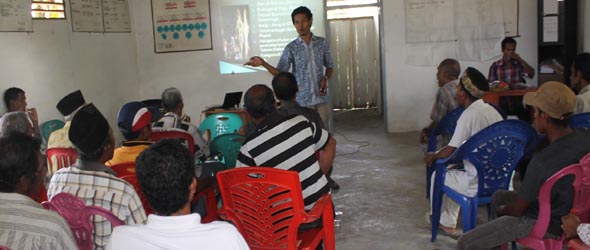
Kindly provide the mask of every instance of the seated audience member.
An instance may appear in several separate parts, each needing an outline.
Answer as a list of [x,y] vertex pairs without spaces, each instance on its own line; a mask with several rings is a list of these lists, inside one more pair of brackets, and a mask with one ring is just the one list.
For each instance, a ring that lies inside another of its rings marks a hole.
[[[540,151],[534,154],[527,168],[527,172],[518,192],[502,190],[496,191],[492,198],[492,204],[497,215],[501,217],[479,226],[463,235],[458,242],[458,249],[490,249],[498,247],[505,243],[527,236],[536,223],[539,211],[538,196],[540,188],[550,176],[567,166],[579,162],[582,157],[590,151],[590,132],[582,130],[573,130],[568,127],[568,118],[573,112],[575,101],[575,95],[571,89],[559,82],[546,82],[535,92],[527,93],[524,97],[525,104],[534,107],[534,125],[539,133],[545,134],[549,141],[549,145]],[[556,183],[551,192],[551,217],[546,236],[559,238],[562,234],[560,218],[570,213],[573,200],[572,176],[568,176]]]
[[[58,148],[74,148],[74,147],[69,138],[68,133],[70,129],[72,119],[78,110],[87,104],[80,90],[75,90],[77,91],[72,92],[65,96],[57,103],[56,108],[64,117],[65,122],[64,127],[54,131],[50,135],[47,144],[47,149]],[[57,171],[57,157],[52,158],[54,159],[50,159],[52,163],[51,166],[53,168],[48,170],[50,176]]]
[[27,109],[27,105],[25,93],[22,89],[15,87],[11,87],[4,92],[4,97],[3,97],[7,110],[7,112],[11,112],[16,111],[26,112],[28,116],[34,132],[35,136],[39,137],[40,136],[37,111],[36,112],[36,108]]
[[[425,162],[428,166],[437,159],[447,158],[468,139],[479,131],[496,122],[502,120],[501,116],[494,107],[484,102],[481,98],[485,95],[489,88],[487,79],[476,69],[469,67],[462,75],[458,86],[456,92],[457,103],[466,109],[458,119],[455,131],[448,145],[433,153],[427,153],[425,157]],[[467,161],[464,161],[464,170],[460,170],[456,169],[447,171],[444,184],[463,194],[472,196],[476,194],[478,181],[477,178],[477,171],[474,165]],[[455,228],[461,206],[445,195],[443,197],[440,222],[440,227],[446,235],[453,237],[458,237],[459,233]],[[434,173],[431,180],[434,182]],[[431,193],[434,186],[433,184],[431,188]]]
[[517,41],[510,37],[504,38],[501,43],[502,49],[502,58],[491,65],[490,68],[488,77],[489,83],[497,80],[509,84],[512,88],[518,83],[524,82],[524,75],[528,76],[530,78],[534,77],[535,72],[533,68],[516,53],[516,49]]
[[157,142],[141,153],[136,162],[136,174],[142,190],[151,207],[155,210],[155,214],[150,214],[145,225],[120,226],[115,228],[107,248],[115,250],[120,249],[210,249],[230,250],[248,249],[246,242],[234,226],[226,222],[217,221],[205,224],[200,223],[201,217],[196,213],[190,213],[190,202],[196,191],[197,181],[194,172],[193,157],[186,148],[176,140],[163,140]]
[[2,137],[11,134],[9,133],[17,132],[31,136],[35,133],[33,132],[33,128],[29,120],[28,115],[24,112],[18,111],[9,112],[4,114],[0,119],[0,137]]
[[80,90],[77,90],[63,97],[56,105],[57,110],[64,116],[65,124],[63,128],[54,131],[50,134],[47,145],[47,148],[74,148],[74,147],[69,139],[68,134],[70,127],[72,119],[78,110],[79,110],[87,104]]
[[576,99],[576,103],[574,113],[579,113],[590,112],[590,53],[582,53],[576,57],[571,67],[571,73],[570,78],[571,86],[574,92],[577,93]]
[[[277,110],[279,114],[286,116],[295,115],[301,115],[303,116],[315,124],[317,128],[321,128],[328,130],[325,126],[319,114],[316,110],[309,108],[300,106],[296,100],[296,95],[298,91],[298,87],[296,79],[292,73],[286,72],[280,72],[272,78],[272,85],[275,96],[280,100],[280,106]],[[326,176],[328,180],[329,184],[332,189],[339,189],[339,185],[331,178],[331,175],[333,168],[330,169]]]
[[562,222],[562,228],[565,234],[566,234],[566,238],[574,237],[575,236],[579,236],[580,240],[586,244],[590,246],[590,223],[581,223],[578,217],[574,214],[569,214],[561,218]]
[[[447,58],[442,61],[437,68],[437,72],[436,76],[438,85],[438,89],[435,98],[430,116],[431,121],[430,125],[421,130],[420,139],[420,143],[424,144],[428,143],[428,136],[444,116],[454,110],[458,107],[457,101],[455,97],[456,90],[459,82],[458,80],[460,73],[460,65],[458,61],[454,59]],[[444,146],[448,144],[451,135],[447,135],[440,140],[440,145]]]
[[[69,132],[69,138],[78,152],[78,161],[70,167],[58,170],[51,179],[48,190],[49,199],[58,193],[65,192],[75,195],[85,201],[86,205],[96,205],[109,210],[126,224],[141,224],[147,219],[141,202],[132,185],[116,177],[114,171],[103,164],[113,156],[114,139],[108,123],[101,113],[92,103],[78,111],[72,120]],[[110,223],[101,217],[94,220],[94,249],[104,249],[112,230]]]
[[[256,166],[266,166],[286,170],[298,171],[301,183],[305,208],[309,210],[322,195],[330,190],[327,178],[325,176],[330,170],[335,154],[335,141],[328,132],[302,116],[296,115],[285,117],[276,112],[275,103],[272,90],[264,85],[254,85],[245,93],[245,104],[247,111],[257,125],[254,133],[246,138],[238,156],[237,167]],[[319,158],[316,158],[316,151],[320,151]]]
[[40,152],[40,140],[20,133],[11,133],[0,138],[0,246],[4,246],[10,249],[33,249],[37,250],[46,249],[67,249],[76,250],[77,246],[67,223],[64,219],[54,212],[45,209],[38,203],[28,197],[39,193],[40,185],[44,185],[44,178],[46,169],[44,165],[44,158]]
[[139,102],[128,102],[120,110],[118,114],[118,127],[126,141],[123,141],[121,147],[115,149],[112,159],[106,162],[106,166],[110,166],[121,163],[134,162],[138,155],[152,144],[150,140],[151,128],[151,113],[143,103]]
[[195,143],[195,157],[204,160],[209,154],[208,144],[202,136],[196,126],[182,119],[184,104],[182,96],[179,90],[175,88],[169,88],[163,91],[161,98],[162,100],[162,105],[166,112],[162,118],[153,125],[153,131],[177,130],[186,132],[192,135]]

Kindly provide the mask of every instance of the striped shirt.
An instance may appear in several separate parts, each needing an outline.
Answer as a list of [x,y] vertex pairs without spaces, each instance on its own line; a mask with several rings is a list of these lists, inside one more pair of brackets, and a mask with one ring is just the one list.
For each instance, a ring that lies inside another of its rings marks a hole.
[[[109,168],[101,164],[95,163],[95,165],[101,165],[106,169],[103,171],[98,171],[82,170],[76,166],[80,164],[79,160],[74,166],[58,170],[51,179],[48,190],[48,197],[50,198],[61,192],[65,192],[70,193],[84,200],[86,205],[95,205],[107,209],[127,224],[142,224],[146,219],[145,211],[137,194],[132,185],[114,176]],[[107,243],[112,230],[111,226],[109,221],[99,216],[94,216],[95,249],[104,249]],[[96,169],[101,167],[94,166]]]
[[264,166],[287,170],[298,171],[305,205],[305,209],[309,210],[321,196],[329,191],[327,179],[320,169],[318,161],[316,157],[315,152],[322,149],[328,144],[330,134],[322,128],[318,128],[311,122],[304,117],[299,115],[295,116],[283,117],[276,113],[258,124],[256,132],[247,138],[239,151],[237,167],[252,166]]
[[13,250],[44,249],[78,249],[67,222],[55,212],[43,209],[40,205],[28,197],[17,193],[0,193],[0,245],[5,246]]
[[183,131],[188,133],[192,135],[196,147],[195,150],[196,150],[195,154],[198,158],[202,155],[209,156],[209,149],[207,143],[198,130],[196,126],[188,122],[183,121],[178,115],[172,112],[167,112],[162,118],[153,124],[152,129],[154,131],[165,131],[170,130]]
[[432,121],[436,124],[448,113],[459,107],[455,98],[456,91],[459,81],[457,80],[453,80],[446,83],[438,89],[432,109],[430,117]]

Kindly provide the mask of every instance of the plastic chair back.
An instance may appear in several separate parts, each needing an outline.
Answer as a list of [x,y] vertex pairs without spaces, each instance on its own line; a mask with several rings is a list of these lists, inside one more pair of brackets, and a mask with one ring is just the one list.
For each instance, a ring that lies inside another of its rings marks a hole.
[[46,156],[50,165],[48,169],[54,169],[52,158],[53,160],[53,157],[57,157],[57,165],[58,165],[56,169],[58,170],[62,168],[68,167],[72,165],[76,162],[77,154],[77,150],[72,148],[51,148],[46,150]]
[[123,222],[109,211],[103,208],[95,206],[86,206],[82,200],[72,194],[63,192],[65,193],[57,193],[51,200],[42,203],[43,207],[56,212],[67,221],[78,246],[82,250],[89,250],[93,249],[93,230],[94,226],[92,222],[92,216],[97,215],[101,216],[108,220],[111,224],[114,227],[125,224]]
[[[461,205],[462,211],[463,229],[465,233],[475,227],[476,223],[478,205],[491,203],[491,196],[497,190],[508,188],[514,169],[532,142],[536,144],[537,132],[528,124],[518,120],[502,120],[483,129],[470,138],[453,153],[449,158],[436,160],[436,172],[433,193],[432,241],[436,240],[439,225],[443,193]],[[466,196],[444,185],[448,164],[461,164],[465,159],[477,168],[478,188],[477,196],[472,197]]]
[[110,166],[111,169],[117,173],[117,177],[119,177],[127,175],[135,175],[135,162],[124,162],[126,163],[121,163],[115,164]]
[[192,156],[195,152],[195,145],[194,140],[191,134],[188,133],[183,131],[178,131],[168,130],[166,131],[152,131],[150,138],[153,141],[157,141],[165,139],[178,139],[183,140],[186,144]]
[[45,142],[48,142],[49,137],[52,132],[59,129],[63,128],[65,124],[65,122],[60,120],[50,120],[41,124],[40,129],[41,134],[42,138]]
[[518,243],[534,249],[561,250],[565,239],[563,234],[560,239],[544,238],[550,223],[551,211],[551,191],[555,183],[566,176],[573,175],[575,178],[573,183],[574,193],[574,197],[572,209],[580,219],[581,223],[588,223],[590,212],[590,188],[590,153],[581,159],[579,164],[573,164],[562,169],[554,174],[541,186],[538,197],[539,201],[539,213],[537,221],[530,233],[527,237],[517,240]]
[[214,155],[218,153],[221,153],[223,157],[222,161],[225,165],[228,170],[235,167],[237,159],[241,146],[245,140],[245,137],[235,133],[230,134],[226,134],[220,135],[214,138],[209,145],[211,153]]
[[590,250],[590,246],[589,246],[584,243],[578,238],[573,238],[575,239],[570,239],[567,250]]
[[200,124],[199,129],[202,135],[209,134],[208,140],[211,141],[219,135],[227,134],[232,133],[237,133],[242,126],[243,122],[241,118],[238,114],[230,113],[218,113],[207,116],[204,121]]
[[432,152],[436,151],[437,140],[436,137],[444,134],[449,135],[453,135],[458,120],[461,115],[465,109],[463,107],[459,107],[454,110],[448,113],[441,119],[437,125],[428,136],[429,136],[428,141],[428,152]]
[[11,249],[5,246],[0,246],[0,250],[9,250]]
[[590,129],[590,112],[586,112],[588,113],[582,113],[576,114],[570,117],[569,120],[569,127],[573,128],[577,128]]
[[151,207],[149,203],[142,192],[142,191],[136,176],[135,173],[132,174],[120,176],[118,177],[126,181],[133,186],[135,190],[139,197],[143,207],[146,214],[146,216],[153,213],[154,210]]
[[[298,234],[298,229],[301,223],[314,221],[314,219],[306,218],[307,214],[304,207],[299,177],[297,172],[264,167],[245,167],[223,171],[217,174],[218,183],[223,201],[222,218],[228,219],[235,225],[246,240],[251,249],[315,249],[322,239],[327,250],[334,249],[333,209],[330,194],[325,194],[326,199],[322,199],[316,203],[309,214],[316,212],[316,218],[322,217],[323,227]],[[302,235],[307,233],[311,234],[307,238]],[[327,206],[319,205],[320,201]]]

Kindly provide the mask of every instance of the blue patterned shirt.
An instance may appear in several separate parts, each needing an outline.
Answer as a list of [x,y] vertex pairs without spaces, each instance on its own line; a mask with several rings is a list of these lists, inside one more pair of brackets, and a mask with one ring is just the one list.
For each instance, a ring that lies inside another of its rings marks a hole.
[[280,71],[288,71],[292,67],[292,72],[295,76],[298,83],[299,90],[296,96],[296,101],[302,106],[309,106],[328,102],[327,96],[320,96],[320,85],[324,75],[324,68],[333,68],[333,62],[327,41],[323,37],[319,37],[312,34],[311,42],[308,46],[300,37],[289,43],[285,48],[283,52],[276,68]]

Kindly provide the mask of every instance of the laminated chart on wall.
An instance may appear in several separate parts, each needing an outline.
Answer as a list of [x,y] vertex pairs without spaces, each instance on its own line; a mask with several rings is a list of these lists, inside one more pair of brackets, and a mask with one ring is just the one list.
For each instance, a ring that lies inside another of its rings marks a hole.
[[30,0],[0,0],[0,31],[19,31],[24,32],[33,30],[32,25],[31,7],[32,1]]
[[104,32],[104,28],[102,12],[102,0],[70,0],[70,5],[72,25],[72,30],[75,32]]
[[154,33],[154,44],[156,53],[165,52],[200,50],[212,49],[209,0],[152,0],[152,13]]
[[105,32],[131,32],[131,28],[129,10],[128,0],[102,0],[103,13],[104,29]]

